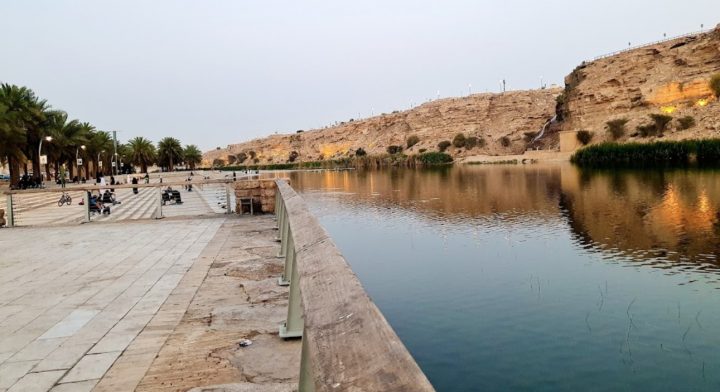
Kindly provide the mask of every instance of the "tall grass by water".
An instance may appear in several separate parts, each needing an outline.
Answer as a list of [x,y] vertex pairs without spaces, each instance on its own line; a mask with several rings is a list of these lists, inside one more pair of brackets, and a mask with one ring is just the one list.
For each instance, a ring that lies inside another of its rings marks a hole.
[[698,165],[709,166],[720,165],[720,139],[701,139],[699,140],[667,141],[661,141],[649,143],[619,143],[609,142],[590,146],[577,151],[571,158],[571,162],[584,167],[616,167],[679,166],[683,166],[697,163]]
[[335,169],[346,168],[369,169],[377,169],[391,167],[404,167],[411,168],[447,165],[453,163],[453,158],[449,154],[438,152],[426,152],[421,154],[407,155],[401,153],[391,154],[366,155],[329,160],[319,161],[296,162],[241,165],[230,165],[222,167],[218,167],[219,170],[228,171],[257,170],[291,170],[314,169]]

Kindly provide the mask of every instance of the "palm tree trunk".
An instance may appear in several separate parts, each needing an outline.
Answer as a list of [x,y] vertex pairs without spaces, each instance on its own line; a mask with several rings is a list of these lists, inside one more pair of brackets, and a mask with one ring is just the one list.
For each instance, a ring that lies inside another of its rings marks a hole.
[[172,154],[169,158],[169,166],[168,171],[171,172],[173,171],[173,167],[174,167],[173,163]]
[[8,162],[10,177],[10,184],[15,185],[17,185],[19,181],[20,176],[19,175],[19,167],[18,163],[14,157],[8,157]]
[[33,172],[33,176],[40,178],[41,176],[41,168],[39,155],[35,155],[33,160],[32,161]]

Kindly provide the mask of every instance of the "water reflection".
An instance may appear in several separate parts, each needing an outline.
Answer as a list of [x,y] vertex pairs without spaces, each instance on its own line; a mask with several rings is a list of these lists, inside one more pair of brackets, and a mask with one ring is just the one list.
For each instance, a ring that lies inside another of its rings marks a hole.
[[717,171],[621,172],[584,171],[569,165],[533,165],[529,166],[469,166],[425,171],[405,170],[353,172],[293,173],[294,186],[306,192],[317,191],[341,199],[343,204],[368,208],[399,208],[436,222],[445,222],[450,218],[457,223],[502,219],[504,224],[530,225],[568,223],[577,241],[586,248],[606,252],[617,260],[641,261],[662,268],[690,266],[700,270],[718,270],[717,254],[720,248],[720,175]]
[[717,390],[720,385],[720,335],[720,299],[717,295],[718,212],[720,205],[720,180],[718,172],[677,171],[661,172],[586,172],[568,165],[472,166],[428,171],[398,170],[389,171],[292,173],[291,179],[347,258],[370,295],[439,391],[519,390],[550,391],[605,390]]

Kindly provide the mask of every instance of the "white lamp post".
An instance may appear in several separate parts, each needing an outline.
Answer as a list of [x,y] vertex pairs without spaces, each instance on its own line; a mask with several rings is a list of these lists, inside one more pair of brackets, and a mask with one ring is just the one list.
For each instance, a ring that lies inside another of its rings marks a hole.
[[[50,142],[54,139],[50,136],[46,136],[46,137],[40,139],[38,150],[38,159],[40,163],[39,167],[41,172],[39,174],[42,180],[43,177],[42,170],[42,156],[41,151],[42,145],[44,140]],[[47,166],[47,162],[46,160],[46,164]]]

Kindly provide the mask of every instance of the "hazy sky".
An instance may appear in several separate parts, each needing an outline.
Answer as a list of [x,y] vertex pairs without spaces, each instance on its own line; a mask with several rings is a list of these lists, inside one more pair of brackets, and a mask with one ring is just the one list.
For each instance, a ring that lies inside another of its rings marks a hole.
[[274,133],[314,128],[340,121],[409,107],[435,97],[439,89],[441,97],[465,95],[471,83],[473,92],[496,91],[504,77],[510,89],[538,88],[541,76],[549,83],[562,84],[563,77],[583,60],[633,44],[660,39],[665,32],[670,36],[714,26],[720,21],[720,0],[613,0],[393,1],[316,1],[164,0],[122,1],[0,0],[0,81],[28,86],[72,117],[93,123],[101,130],[118,130],[121,141],[141,134],[155,141],[164,136],[176,136],[184,143],[195,143],[204,150]]

